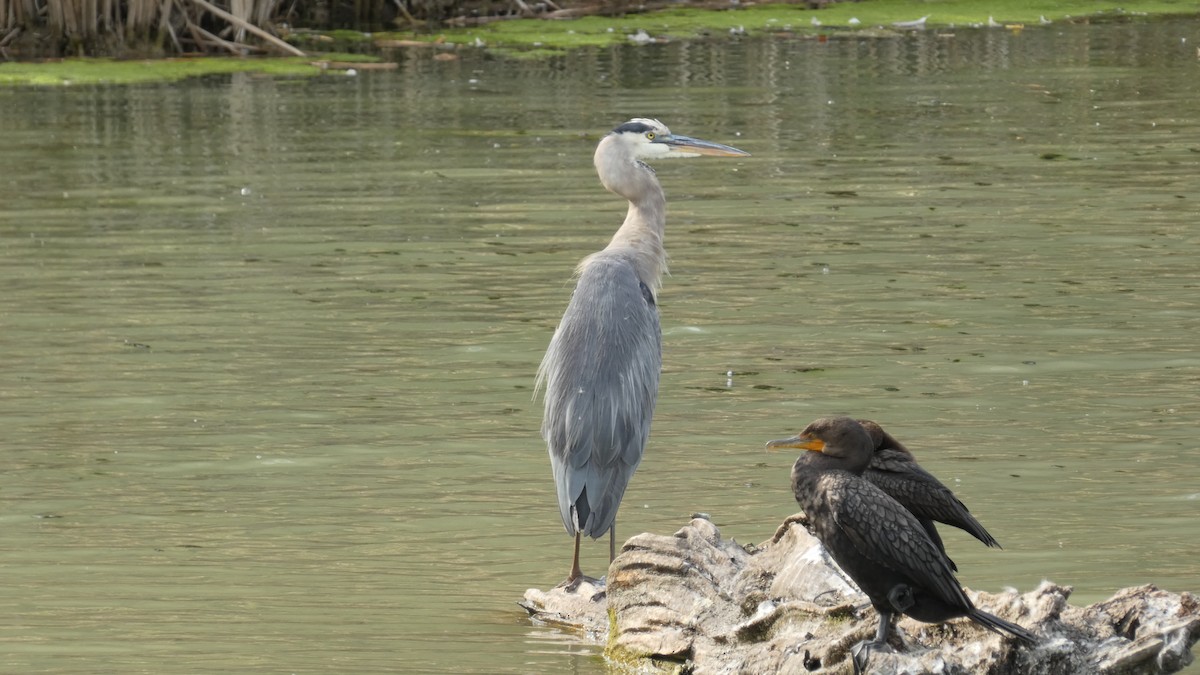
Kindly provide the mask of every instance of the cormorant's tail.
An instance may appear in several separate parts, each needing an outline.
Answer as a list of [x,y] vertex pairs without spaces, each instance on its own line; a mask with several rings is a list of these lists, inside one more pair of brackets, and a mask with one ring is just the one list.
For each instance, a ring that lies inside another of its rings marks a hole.
[[964,504],[963,509],[961,522],[954,522],[950,524],[964,530],[989,547],[1000,549],[1003,548],[996,539],[969,513]]
[[1038,636],[1023,627],[1007,621],[975,607],[969,615],[972,620],[990,630],[1000,633],[1008,633],[1028,645],[1035,645],[1038,641]]

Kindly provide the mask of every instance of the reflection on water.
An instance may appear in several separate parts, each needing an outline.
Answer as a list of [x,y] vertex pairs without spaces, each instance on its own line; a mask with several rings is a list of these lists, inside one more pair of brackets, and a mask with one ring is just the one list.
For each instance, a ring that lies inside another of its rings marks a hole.
[[[1006,548],[995,552],[951,531],[946,536],[968,586],[1032,588],[1042,577],[1076,586],[1076,601],[1093,602],[1136,582],[1196,591],[1200,475],[1193,460],[1200,374],[1195,176],[1200,162],[1194,51],[1200,24],[1194,21],[829,41],[784,38],[583,51],[541,64],[400,54],[400,71],[287,83],[242,76],[162,87],[0,90],[6,116],[0,182],[4,452],[0,610],[0,658],[15,672],[287,672],[598,672],[597,650],[552,629],[531,626],[514,603],[526,587],[557,583],[569,565],[570,540],[561,533],[531,385],[537,363],[570,293],[570,271],[579,258],[605,244],[624,207],[599,187],[589,162],[598,134],[634,115],[658,115],[675,130],[747,148],[745,161],[667,163],[658,168],[671,202],[668,240],[673,272],[662,292],[665,367],[653,439],[619,518],[620,534],[674,531],[692,511],[708,511],[728,536],[759,542],[795,507],[786,486],[791,457],[763,454],[761,443],[834,411],[878,418],[958,491]],[[599,572],[607,546],[586,547],[585,570]]]

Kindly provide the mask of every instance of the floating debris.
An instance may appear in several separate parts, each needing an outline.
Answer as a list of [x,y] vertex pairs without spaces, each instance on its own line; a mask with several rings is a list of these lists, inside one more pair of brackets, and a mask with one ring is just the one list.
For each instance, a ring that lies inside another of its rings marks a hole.
[[656,40],[643,29],[639,29],[636,33],[628,36],[628,39],[635,44],[639,45],[643,45],[654,42]]
[[897,22],[892,23],[893,27],[905,29],[924,29],[928,14],[916,20]]

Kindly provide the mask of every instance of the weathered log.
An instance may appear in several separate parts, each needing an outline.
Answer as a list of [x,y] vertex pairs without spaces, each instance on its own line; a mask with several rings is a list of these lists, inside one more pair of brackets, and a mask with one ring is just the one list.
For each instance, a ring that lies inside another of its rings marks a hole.
[[[578,629],[584,641],[605,645],[606,659],[642,671],[653,668],[701,673],[852,673],[850,648],[873,635],[878,617],[863,594],[847,579],[803,526],[802,515],[785,520],[775,537],[759,546],[744,546],[723,538],[712,522],[698,516],[672,536],[643,533],[629,539],[609,569],[606,588],[584,583],[574,591],[529,589],[520,603],[536,621]],[[1047,581],[1024,595],[1010,589],[997,594],[967,591],[976,606],[1032,630],[1043,639],[1030,649],[963,619],[936,626],[901,617],[894,632],[895,653],[872,651],[869,670],[874,673],[990,673],[994,675],[1085,673],[1124,675],[1177,672],[1192,662],[1191,648],[1200,636],[1200,600],[1190,592],[1172,593],[1148,585],[1123,589],[1110,599],[1083,608],[1067,604],[1072,588]]]

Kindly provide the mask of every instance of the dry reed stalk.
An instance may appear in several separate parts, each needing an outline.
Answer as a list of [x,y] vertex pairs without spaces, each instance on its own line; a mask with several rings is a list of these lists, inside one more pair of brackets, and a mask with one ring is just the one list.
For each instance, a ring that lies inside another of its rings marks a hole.
[[79,0],[80,16],[80,22],[82,33],[81,38],[85,41],[91,41],[98,37],[100,33],[99,28],[99,21],[98,8],[96,0]]
[[122,25],[123,31],[127,34],[138,32],[145,23],[145,14],[147,11],[145,0],[126,0],[124,16],[117,19]]
[[201,27],[189,23],[189,26],[193,28],[210,43],[225,49],[238,56],[244,56],[247,50],[264,51],[260,48],[240,43],[236,43],[225,40],[213,34]]
[[251,0],[253,8],[249,18],[253,24],[261,26],[269,24],[277,14],[279,3],[274,0]]
[[162,0],[158,13],[159,19],[158,31],[160,35],[164,34],[170,38],[176,52],[183,52],[183,48],[171,20],[172,9],[176,0]]
[[247,4],[245,0],[229,0],[229,9],[230,13],[239,19],[243,25],[234,25],[233,42],[243,42],[246,34],[244,25],[251,25]]
[[204,0],[189,0],[217,17],[243,28],[248,32],[266,41],[277,48],[297,56],[307,56],[303,51],[259,28],[250,24]]
[[[48,47],[53,53],[88,53],[129,43],[156,42],[160,48],[166,43],[171,51],[182,52],[189,42],[200,50],[213,49],[242,53],[262,50],[260,46],[244,44],[252,35],[265,42],[270,49],[304,57],[303,52],[265,30],[289,1],[293,3],[304,0],[228,0],[228,10],[216,5],[216,0],[0,0],[0,48],[37,34],[41,37],[36,42]],[[203,29],[200,24],[209,22],[208,16],[225,25],[220,31]],[[377,3],[382,0],[357,0]]]

